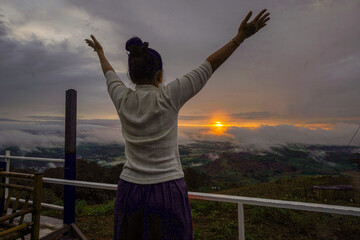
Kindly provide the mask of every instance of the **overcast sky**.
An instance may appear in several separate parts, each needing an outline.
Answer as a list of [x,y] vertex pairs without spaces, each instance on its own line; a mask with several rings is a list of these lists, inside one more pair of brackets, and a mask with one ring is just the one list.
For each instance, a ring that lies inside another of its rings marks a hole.
[[[51,132],[50,123],[56,123],[61,133],[65,108],[65,90],[75,88],[78,94],[78,117],[83,120],[81,129],[86,132],[99,132],[82,139],[101,141],[112,141],[120,137],[109,130],[105,137],[99,139],[106,131],[97,129],[112,126],[120,130],[119,120],[100,121],[99,119],[117,119],[116,111],[107,93],[105,81],[95,53],[85,44],[84,39],[93,33],[103,45],[107,57],[124,82],[131,88],[127,75],[127,57],[124,47],[126,40],[136,35],[146,41],[163,56],[165,84],[185,74],[202,63],[207,57],[234,37],[241,22],[249,11],[254,11],[251,19],[265,7],[271,14],[267,26],[241,44],[237,51],[215,72],[201,92],[184,105],[180,112],[179,121],[181,125],[198,125],[198,127],[180,127],[180,139],[195,139],[212,137],[216,139],[236,139],[240,141],[267,142],[300,142],[341,144],[348,142],[360,123],[360,27],[360,1],[356,0],[274,0],[270,1],[260,0],[245,1],[231,0],[190,0],[177,1],[155,0],[107,1],[43,0],[20,1],[16,0],[0,0],[0,144],[12,137],[15,144],[27,138],[20,134],[29,134],[29,139],[35,139],[34,131],[43,131],[45,139]],[[218,134],[202,125],[212,124],[217,121],[230,126]],[[360,138],[355,138],[354,144],[360,145]],[[273,135],[280,139],[275,141]]]

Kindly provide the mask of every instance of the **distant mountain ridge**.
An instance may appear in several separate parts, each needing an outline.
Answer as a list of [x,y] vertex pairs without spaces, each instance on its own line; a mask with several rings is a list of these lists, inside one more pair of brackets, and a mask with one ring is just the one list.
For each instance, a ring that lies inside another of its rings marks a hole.
[[[258,152],[234,152],[230,151],[218,153],[218,158],[213,161],[208,161],[205,165],[194,167],[204,173],[220,181],[231,182],[235,182],[240,184],[258,182],[266,182],[278,178],[282,178],[286,176],[305,175],[322,175],[333,174],[337,175],[344,172],[358,169],[360,167],[352,160],[360,157],[355,153],[358,148],[342,146],[294,145],[272,147],[270,151]],[[206,158],[206,154],[201,156],[202,160]]]
[[[355,170],[359,167],[354,159],[360,158],[356,153],[360,148],[349,146],[299,145],[301,144],[293,144],[274,146],[267,150],[262,151],[244,148],[240,148],[228,142],[222,142],[200,141],[198,142],[179,146],[179,150],[181,158],[182,164],[184,170],[190,167],[194,169],[200,174],[205,174],[218,181],[223,182],[234,182],[240,184],[258,182],[264,182],[281,177],[298,175],[339,174],[343,172]],[[123,145],[113,144],[103,145],[86,143],[77,146],[77,157],[110,168],[119,164],[123,164],[126,160]],[[64,158],[64,148],[37,148],[31,151],[22,150],[17,147],[12,146],[0,148],[0,154],[5,154],[5,150],[10,150],[12,155],[57,158]],[[16,168],[23,169],[29,168],[43,171],[51,167],[61,167],[62,163],[54,163],[34,161],[29,162],[24,160],[12,160],[11,165]]]

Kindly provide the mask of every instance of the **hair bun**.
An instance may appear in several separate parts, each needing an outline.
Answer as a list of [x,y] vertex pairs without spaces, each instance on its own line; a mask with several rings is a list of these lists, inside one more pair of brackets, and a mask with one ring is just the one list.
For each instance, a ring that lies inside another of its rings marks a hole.
[[129,54],[133,57],[137,57],[142,55],[146,52],[147,52],[149,44],[148,42],[143,42],[140,38],[136,37],[132,37],[134,38],[129,39],[126,43],[125,49],[131,53]]
[[148,42],[144,42],[143,45],[143,51],[146,52],[147,52],[149,44]]

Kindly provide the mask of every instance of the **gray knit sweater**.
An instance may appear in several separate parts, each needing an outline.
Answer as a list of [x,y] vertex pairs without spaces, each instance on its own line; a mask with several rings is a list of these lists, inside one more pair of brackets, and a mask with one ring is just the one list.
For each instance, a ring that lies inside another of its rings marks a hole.
[[161,83],[158,87],[151,85],[136,85],[135,91],[125,86],[114,71],[107,71],[105,75],[109,93],[117,111],[122,127],[122,134],[125,140],[125,152],[126,160],[120,178],[129,182],[140,184],[153,184],[181,178],[185,176],[182,169],[178,147],[177,137],[178,131],[178,115],[179,111],[184,104],[201,90],[212,74],[212,68],[210,62],[206,61],[187,74],[165,85]]

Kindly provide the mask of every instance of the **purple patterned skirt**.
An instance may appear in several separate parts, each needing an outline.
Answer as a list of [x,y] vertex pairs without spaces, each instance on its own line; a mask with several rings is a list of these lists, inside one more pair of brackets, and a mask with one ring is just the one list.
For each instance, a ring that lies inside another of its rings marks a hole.
[[190,206],[186,184],[183,178],[182,178],[155,184],[137,184],[126,181],[122,179],[119,179],[114,209],[114,240],[181,240],[192,240],[193,226]]

